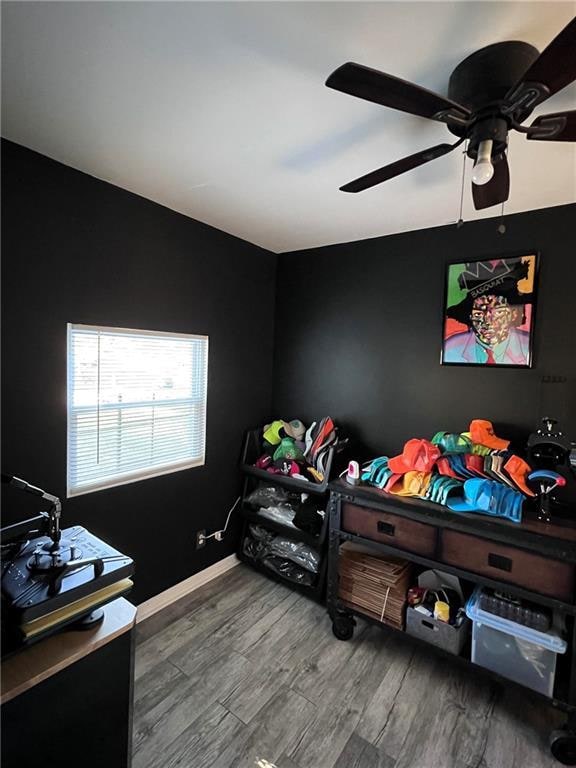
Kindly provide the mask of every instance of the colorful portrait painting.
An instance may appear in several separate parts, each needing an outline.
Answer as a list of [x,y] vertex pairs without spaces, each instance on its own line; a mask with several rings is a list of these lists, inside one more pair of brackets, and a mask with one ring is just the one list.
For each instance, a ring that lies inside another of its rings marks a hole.
[[525,255],[451,264],[447,268],[442,354],[441,359],[442,364],[531,367],[535,300],[537,253]]

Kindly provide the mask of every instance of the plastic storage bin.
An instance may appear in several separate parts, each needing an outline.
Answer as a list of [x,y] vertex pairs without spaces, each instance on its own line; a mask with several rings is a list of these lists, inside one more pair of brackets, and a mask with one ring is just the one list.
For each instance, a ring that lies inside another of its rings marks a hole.
[[470,621],[466,618],[460,627],[456,627],[423,614],[408,605],[406,615],[406,632],[410,635],[439,647],[452,654],[459,655],[469,634],[470,628]]
[[481,589],[476,589],[466,606],[467,616],[473,621],[472,642],[472,661],[505,677],[550,697],[553,693],[557,654],[566,653],[566,642],[553,630],[541,632],[487,612],[479,608]]

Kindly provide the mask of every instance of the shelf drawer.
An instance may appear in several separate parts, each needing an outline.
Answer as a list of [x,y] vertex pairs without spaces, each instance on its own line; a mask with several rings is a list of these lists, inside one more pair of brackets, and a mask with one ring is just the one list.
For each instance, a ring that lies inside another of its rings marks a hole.
[[542,556],[474,536],[444,529],[442,533],[441,560],[445,563],[501,581],[516,585],[535,592],[568,602],[572,600],[574,589],[574,565],[546,558]]
[[433,526],[414,521],[401,516],[372,509],[349,503],[342,503],[341,526],[344,531],[424,556],[433,556],[436,549],[437,529]]

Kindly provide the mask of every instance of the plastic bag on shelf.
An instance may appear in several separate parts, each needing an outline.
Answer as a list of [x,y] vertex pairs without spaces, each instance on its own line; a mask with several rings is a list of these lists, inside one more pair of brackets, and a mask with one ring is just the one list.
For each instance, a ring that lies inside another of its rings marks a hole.
[[295,527],[293,522],[295,514],[295,510],[286,505],[278,505],[265,508],[264,506],[257,511],[259,515],[288,526]]
[[262,560],[263,564],[268,568],[284,578],[292,582],[309,586],[313,585],[314,579],[314,575],[305,569],[297,565],[291,561],[274,556],[269,556]]
[[254,524],[249,526],[249,532],[252,537],[257,540],[265,543],[269,543],[274,537],[274,534],[262,527]]
[[257,488],[246,497],[245,501],[252,506],[258,508],[266,508],[281,505],[288,501],[289,497],[289,493],[283,488],[271,485],[272,486],[261,486]]
[[318,552],[311,547],[303,543],[290,540],[281,536],[277,536],[272,539],[269,545],[270,554],[288,559],[300,566],[313,573],[317,573],[319,569],[320,559]]
[[242,545],[242,550],[245,555],[251,559],[259,562],[265,555],[267,551],[267,546],[265,542],[248,535],[244,538]]
[[275,572],[296,583],[312,584],[320,564],[320,556],[314,549],[303,543],[292,541],[284,537],[275,535],[258,525],[250,525],[242,545],[244,554],[257,562],[262,563]]

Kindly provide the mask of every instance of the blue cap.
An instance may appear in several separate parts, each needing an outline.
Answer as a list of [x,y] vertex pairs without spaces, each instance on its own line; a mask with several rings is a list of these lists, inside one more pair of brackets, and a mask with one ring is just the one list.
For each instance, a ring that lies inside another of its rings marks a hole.
[[466,465],[464,457],[461,453],[460,455],[454,455],[449,458],[450,463],[455,472],[465,478],[475,478],[476,476]]
[[485,514],[507,518],[515,522],[520,522],[522,509],[523,495],[495,481],[476,478],[465,481],[463,488],[463,496],[447,499],[447,506],[452,510],[458,512],[480,512]]
[[461,492],[462,482],[454,478],[441,475],[435,475],[433,477],[425,497],[430,500],[440,504],[445,504],[449,494],[456,491]]
[[361,476],[361,480],[369,483],[373,482],[375,474],[379,468],[383,467],[387,467],[388,461],[388,457],[384,456],[382,457],[378,457],[372,460],[368,466],[363,469]]
[[362,481],[379,488],[382,490],[394,473],[392,471],[388,466],[389,457],[384,456],[373,459],[372,461],[368,466],[363,469],[361,476]]

